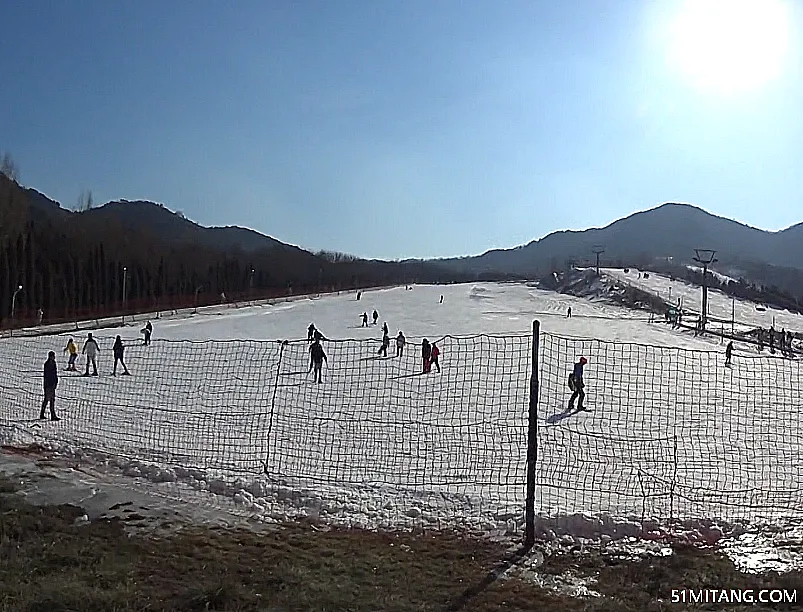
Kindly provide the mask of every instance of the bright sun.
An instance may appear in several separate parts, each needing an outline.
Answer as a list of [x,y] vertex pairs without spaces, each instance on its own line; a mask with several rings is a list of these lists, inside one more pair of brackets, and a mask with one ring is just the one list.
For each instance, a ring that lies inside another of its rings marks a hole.
[[789,15],[787,7],[781,0],[685,0],[669,28],[669,63],[700,89],[729,94],[755,89],[776,78],[781,74],[789,40]]

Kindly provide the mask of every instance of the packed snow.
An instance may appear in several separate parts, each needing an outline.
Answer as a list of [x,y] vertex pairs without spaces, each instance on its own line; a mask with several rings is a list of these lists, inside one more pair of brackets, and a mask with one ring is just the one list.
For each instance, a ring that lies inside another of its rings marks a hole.
[[[226,496],[244,510],[270,521],[301,517],[363,527],[458,526],[488,532],[522,533],[533,319],[540,320],[538,420],[539,426],[536,499],[540,536],[557,537],[564,531],[584,537],[605,532],[618,537],[662,533],[666,519],[677,519],[702,542],[745,531],[748,519],[786,521],[786,507],[803,501],[797,486],[801,454],[797,435],[799,374],[797,363],[737,348],[734,367],[724,370],[718,341],[675,330],[640,311],[546,291],[524,283],[479,283],[366,291],[359,302],[351,293],[154,321],[154,344],[142,347],[138,325],[96,330],[101,347],[99,378],[63,372],[56,398],[61,422],[37,421],[41,392],[41,367],[49,349],[60,353],[69,335],[3,339],[8,360],[21,366],[1,381],[0,434],[6,443],[36,442],[88,460],[101,461],[185,499],[195,490]],[[588,412],[567,414],[566,377],[579,354],[587,355]],[[324,335],[328,360],[322,385],[315,385],[307,374],[306,328],[312,321]],[[377,357],[382,322],[388,323],[391,339],[402,330],[409,341],[403,357]],[[442,372],[420,375],[420,341],[425,337],[439,342]],[[128,345],[126,360],[133,377],[111,376],[111,343],[118,332]],[[658,292],[668,290],[656,274],[642,281]],[[361,326],[360,315],[379,311],[378,325]],[[695,289],[675,282],[672,288],[691,302]],[[766,390],[765,380],[783,381]]]

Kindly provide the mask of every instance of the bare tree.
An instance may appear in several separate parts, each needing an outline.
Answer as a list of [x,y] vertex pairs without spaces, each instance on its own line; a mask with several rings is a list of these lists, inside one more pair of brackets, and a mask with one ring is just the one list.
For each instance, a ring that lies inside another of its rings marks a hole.
[[79,212],[87,211],[93,208],[94,206],[92,191],[90,190],[83,190],[83,188],[79,194],[75,210]]
[[18,183],[19,175],[19,168],[9,152],[5,152],[0,160],[0,172],[8,178]]

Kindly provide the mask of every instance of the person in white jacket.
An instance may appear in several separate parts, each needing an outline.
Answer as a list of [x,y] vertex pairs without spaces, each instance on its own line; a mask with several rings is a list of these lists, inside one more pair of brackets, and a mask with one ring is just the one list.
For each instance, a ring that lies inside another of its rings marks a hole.
[[96,359],[97,355],[100,351],[97,341],[93,338],[92,333],[89,333],[83,348],[82,353],[86,355],[86,368],[84,376],[89,376],[89,368],[91,363],[93,370],[93,376],[98,376],[98,373]]

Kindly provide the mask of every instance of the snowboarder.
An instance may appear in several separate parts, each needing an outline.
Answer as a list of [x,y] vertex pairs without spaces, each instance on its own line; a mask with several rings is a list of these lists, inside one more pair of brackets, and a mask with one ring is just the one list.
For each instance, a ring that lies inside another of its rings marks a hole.
[[387,350],[389,346],[390,342],[389,336],[386,330],[383,334],[382,343],[378,353],[387,358]]
[[725,354],[726,358],[725,361],[725,365],[730,367],[731,363],[733,350],[733,342],[731,341],[730,340],[726,347]]
[[406,343],[406,338],[400,330],[396,338],[396,356],[400,358],[403,354],[404,347]]
[[69,358],[66,370],[71,371],[76,371],[75,363],[77,359],[78,355],[78,349],[73,339],[74,338],[70,338],[65,348],[64,349],[64,353],[69,353]]
[[86,354],[86,368],[84,376],[89,376],[90,363],[93,368],[93,376],[98,376],[98,373],[96,359],[97,355],[100,351],[97,341],[93,338],[92,333],[89,333],[81,354]]
[[568,307],[567,312],[567,318],[571,318],[572,314],[572,308],[570,307]]
[[376,325],[379,317],[379,315],[378,313],[375,309],[372,314],[373,324],[374,325]]
[[431,351],[431,365],[435,365],[439,374],[441,371],[438,358],[439,358],[440,351],[436,344],[432,342]]
[[368,327],[368,317],[367,312],[364,312],[361,317],[362,319],[362,327]]
[[313,339],[314,333],[316,330],[314,323],[311,323],[308,328],[308,338],[307,336],[308,341],[312,341]]
[[55,421],[60,420],[55,413],[55,394],[58,383],[58,369],[56,361],[56,356],[54,351],[48,352],[48,358],[44,364],[43,372],[44,390],[44,398],[41,407],[39,419],[45,419],[45,411],[48,404],[50,408],[50,420]]
[[583,403],[585,399],[583,373],[583,368],[587,361],[586,357],[580,357],[579,361],[575,365],[572,373],[569,378],[569,384],[570,388],[573,392],[569,402],[569,410],[574,409],[574,403],[577,398],[578,402],[578,410],[584,410]]
[[126,375],[130,375],[130,374],[124,361],[124,353],[125,347],[122,342],[120,334],[118,335],[113,346],[114,363],[113,372],[113,376],[116,376],[116,372],[118,361],[122,366],[124,370],[123,374]]
[[388,335],[389,333],[388,327],[386,322],[384,322],[383,325],[382,329],[383,331],[383,335]]
[[425,338],[422,342],[422,356],[423,368],[422,372],[427,374],[430,370],[431,364],[431,346],[428,340]]
[[314,371],[314,378],[318,383],[322,383],[322,370],[323,362],[328,360],[323,348],[317,338],[310,347],[310,357],[311,361],[310,366]]
[[151,341],[151,337],[153,329],[152,325],[150,321],[148,321],[145,326],[140,332],[144,335],[144,345],[149,345]]

